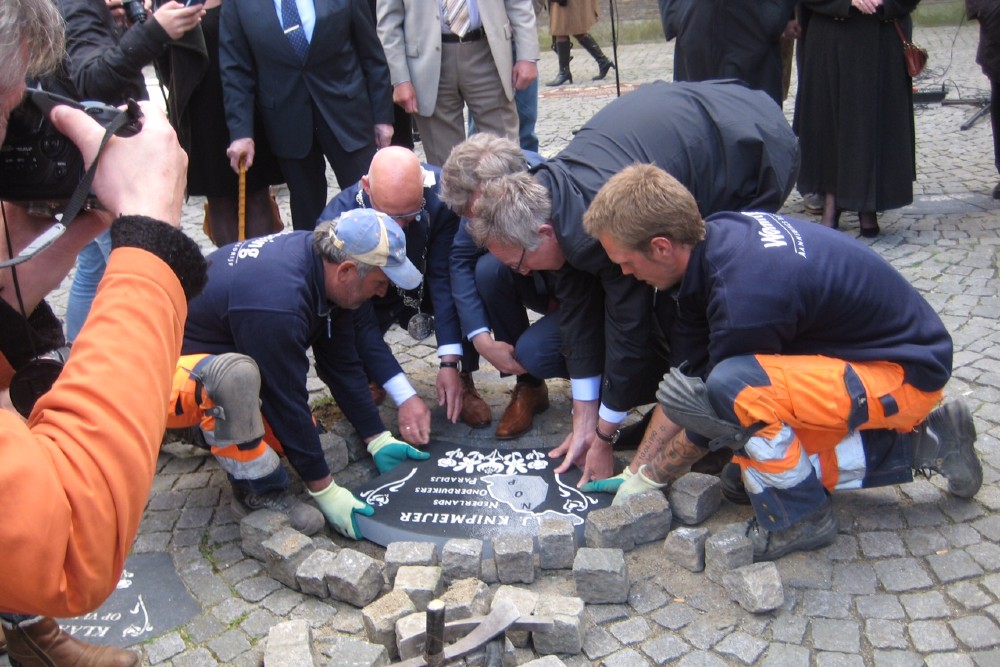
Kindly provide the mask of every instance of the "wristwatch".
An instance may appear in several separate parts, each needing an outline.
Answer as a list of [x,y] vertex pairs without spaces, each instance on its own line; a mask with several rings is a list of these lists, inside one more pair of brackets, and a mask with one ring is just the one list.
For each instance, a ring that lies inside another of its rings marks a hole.
[[621,429],[617,428],[610,434],[606,434],[601,431],[599,425],[595,429],[595,433],[599,439],[613,446],[616,444],[621,434]]

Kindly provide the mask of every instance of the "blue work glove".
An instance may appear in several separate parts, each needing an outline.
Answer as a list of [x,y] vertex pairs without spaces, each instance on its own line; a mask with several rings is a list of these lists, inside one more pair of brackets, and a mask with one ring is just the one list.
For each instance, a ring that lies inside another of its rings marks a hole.
[[636,495],[651,490],[661,490],[669,485],[666,483],[658,483],[651,480],[643,473],[648,466],[642,465],[636,474],[630,476],[630,478],[622,484],[618,490],[614,499],[612,505],[620,505],[624,503],[626,498],[632,495]]
[[621,474],[606,479],[588,482],[580,490],[585,493],[590,493],[594,492],[601,493],[608,493],[615,494],[624,482],[634,476],[629,467],[626,467]]
[[427,460],[430,455],[394,438],[389,431],[384,431],[367,445],[367,451],[371,454],[380,473],[388,472],[407,459],[416,460]]
[[363,539],[356,521],[355,515],[373,516],[375,510],[369,505],[357,499],[350,491],[339,486],[332,481],[328,487],[318,492],[309,491],[310,495],[315,499],[320,509],[330,524],[341,534],[356,540]]

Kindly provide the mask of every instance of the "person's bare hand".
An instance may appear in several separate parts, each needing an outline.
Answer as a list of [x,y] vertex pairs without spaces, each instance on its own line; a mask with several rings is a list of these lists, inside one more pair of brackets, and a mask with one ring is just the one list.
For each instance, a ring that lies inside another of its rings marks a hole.
[[430,435],[431,413],[424,401],[419,396],[415,395],[398,406],[397,420],[401,436],[408,443],[412,445],[423,445],[429,442]]
[[[132,137],[112,136],[100,156],[93,185],[94,191],[102,205],[115,215],[145,215],[179,227],[182,201],[186,185],[187,169],[187,156],[179,144],[175,133],[163,111],[150,102],[140,102],[144,114],[141,131]],[[105,128],[83,111],[66,106],[55,106],[50,118],[57,129],[79,147],[87,168],[93,162],[105,133]]]
[[460,416],[463,404],[463,395],[461,381],[458,369],[445,367],[440,369],[437,376],[436,387],[438,402],[439,406],[446,406],[446,417],[452,423],[457,423]]
[[255,146],[253,138],[241,138],[233,141],[227,149],[226,154],[230,161],[230,165],[234,172],[239,173],[239,166],[240,158],[243,157],[245,166],[248,171],[253,166],[255,151]]
[[865,14],[872,14],[877,11],[878,7],[882,5],[882,0],[852,0],[852,6]]
[[376,148],[379,149],[387,147],[391,145],[394,129],[392,124],[376,124],[374,127]]
[[538,70],[537,65],[534,61],[528,60],[519,60],[514,65],[512,75],[512,83],[515,90],[523,90],[538,78]]
[[516,356],[514,347],[508,343],[494,340],[490,334],[484,332],[474,337],[473,344],[478,353],[501,372],[516,376],[529,373],[519,361]]
[[405,112],[413,114],[419,112],[415,90],[411,82],[407,81],[396,85],[393,90],[393,102],[403,108]]
[[175,0],[171,0],[162,5],[154,12],[152,16],[172,39],[178,39],[198,24],[206,13],[203,5],[197,4],[187,7]]

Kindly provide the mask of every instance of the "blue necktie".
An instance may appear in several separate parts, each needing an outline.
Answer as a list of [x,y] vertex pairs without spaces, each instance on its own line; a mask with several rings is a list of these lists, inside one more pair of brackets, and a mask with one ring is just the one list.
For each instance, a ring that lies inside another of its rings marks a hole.
[[297,9],[296,0],[282,0],[281,4],[282,20],[285,34],[295,52],[303,62],[306,58],[309,44],[302,25],[301,18]]

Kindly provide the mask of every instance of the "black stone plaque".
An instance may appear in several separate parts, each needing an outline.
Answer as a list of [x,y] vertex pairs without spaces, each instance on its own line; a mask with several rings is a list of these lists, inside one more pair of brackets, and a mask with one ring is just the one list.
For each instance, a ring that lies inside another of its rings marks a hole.
[[614,495],[598,493],[583,494],[577,487],[582,471],[575,467],[560,476],[553,472],[562,459],[549,459],[546,450],[485,448],[433,441],[424,450],[432,455],[427,461],[406,461],[391,471],[355,488],[353,493],[376,509],[373,517],[358,516],[358,526],[365,538],[384,546],[395,541],[432,541],[441,545],[451,538],[476,538],[484,541],[484,555],[492,554],[491,537],[512,533],[537,534],[537,521],[544,517],[565,517],[575,524],[579,544],[583,544],[584,520],[589,511],[610,505]]
[[94,644],[127,647],[163,634],[188,621],[201,611],[200,605],[189,593],[177,574],[170,556],[166,553],[134,554],[128,558],[116,589],[100,608],[93,612],[73,618],[58,619],[61,627],[67,632],[83,641]]

